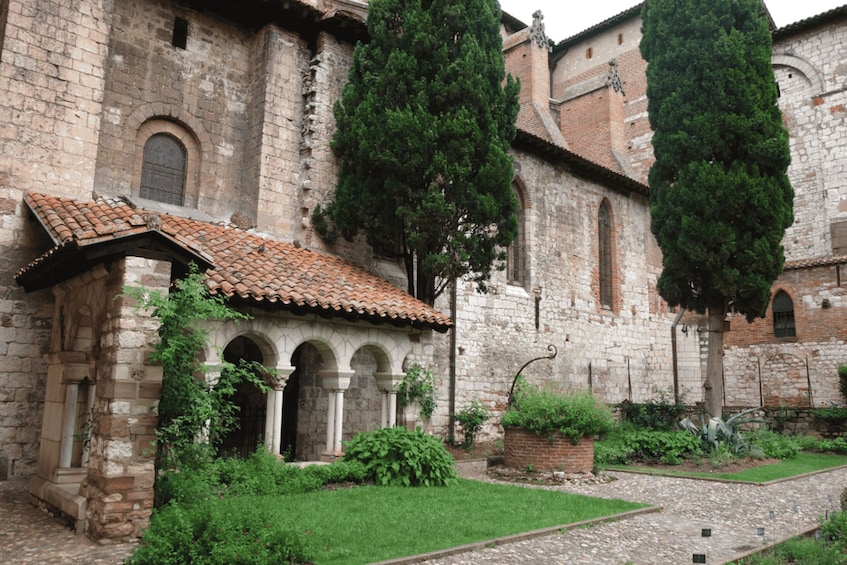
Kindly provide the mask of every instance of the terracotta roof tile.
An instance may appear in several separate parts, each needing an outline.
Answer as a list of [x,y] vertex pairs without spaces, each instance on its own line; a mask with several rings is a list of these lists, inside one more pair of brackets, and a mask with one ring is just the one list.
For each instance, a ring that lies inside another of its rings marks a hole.
[[[375,321],[392,320],[409,325],[422,325],[443,331],[453,324],[448,317],[370,272],[336,257],[235,228],[167,214],[158,214],[161,218],[161,231],[185,248],[208,258],[217,267],[206,272],[209,291],[260,303],[274,304],[281,308],[340,314],[347,318],[364,317]],[[147,225],[144,210],[135,208],[122,199],[105,198],[84,202],[30,191],[24,200],[54,240],[56,246],[30,265],[19,271],[20,275],[46,261],[61,247],[85,247],[152,230]]]
[[843,264],[847,263],[847,256],[831,256],[829,257],[822,257],[791,261],[787,261],[784,266],[784,270],[790,270],[833,265]]

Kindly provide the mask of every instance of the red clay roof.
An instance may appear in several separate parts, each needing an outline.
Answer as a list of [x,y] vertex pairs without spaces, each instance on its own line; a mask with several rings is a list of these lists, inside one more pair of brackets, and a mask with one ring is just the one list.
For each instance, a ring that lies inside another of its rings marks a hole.
[[[453,324],[450,318],[368,271],[336,257],[228,226],[138,209],[120,198],[103,198],[86,202],[34,192],[25,195],[25,201],[56,243],[55,247],[16,274],[17,280],[50,261],[52,256],[68,249],[79,249],[119,241],[146,233],[156,232],[185,249],[189,255],[203,257],[214,266],[206,271],[210,292],[249,301],[257,306],[334,316],[405,325],[422,326],[444,331]],[[156,224],[156,215],[162,220],[159,228]]]

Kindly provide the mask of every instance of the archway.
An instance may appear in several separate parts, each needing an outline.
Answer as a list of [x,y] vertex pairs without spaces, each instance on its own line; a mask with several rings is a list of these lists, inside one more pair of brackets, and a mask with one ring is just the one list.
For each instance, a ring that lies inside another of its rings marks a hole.
[[[231,398],[239,409],[236,415],[237,425],[222,440],[218,448],[218,455],[223,456],[248,457],[259,447],[265,434],[266,394],[261,391],[254,385],[248,382],[241,382],[237,387]],[[241,360],[252,362],[264,363],[264,358],[258,345],[250,339],[244,336],[239,336],[232,340],[224,350],[223,357],[226,362],[237,364]]]

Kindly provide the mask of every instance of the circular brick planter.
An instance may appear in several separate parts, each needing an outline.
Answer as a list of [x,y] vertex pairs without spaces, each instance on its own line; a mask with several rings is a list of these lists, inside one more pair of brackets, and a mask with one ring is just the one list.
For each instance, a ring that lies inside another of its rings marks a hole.
[[540,436],[531,431],[515,427],[505,427],[504,449],[505,461],[506,466],[517,469],[524,469],[530,466],[536,470],[543,470],[562,471],[572,473],[588,473],[593,471],[594,450],[593,438],[584,437],[576,444],[558,432],[551,438]]

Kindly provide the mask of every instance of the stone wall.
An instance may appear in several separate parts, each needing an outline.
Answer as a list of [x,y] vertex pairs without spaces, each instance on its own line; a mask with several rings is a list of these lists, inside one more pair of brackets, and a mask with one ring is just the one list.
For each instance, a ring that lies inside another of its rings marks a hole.
[[[505,406],[507,391],[517,370],[530,359],[546,355],[548,343],[559,349],[555,361],[538,361],[525,371],[531,380],[555,380],[577,387],[592,388],[608,403],[630,398],[636,402],[652,397],[654,387],[666,389],[672,385],[670,334],[671,317],[654,289],[659,265],[644,260],[654,256],[646,198],[636,195],[620,193],[567,171],[555,168],[531,153],[515,151],[517,171],[527,193],[527,260],[529,274],[527,288],[507,284],[504,272],[495,272],[489,294],[479,294],[472,285],[460,285],[457,303],[457,410],[476,396],[495,412],[493,423]],[[616,273],[613,309],[600,306],[598,282],[598,208],[605,198],[612,211]],[[437,335],[437,372],[444,377],[434,422],[437,431],[447,424],[449,335]],[[446,295],[435,305],[445,311],[451,311]],[[496,431],[491,422],[485,431]]]
[[[162,367],[150,364],[151,343],[156,339],[157,322],[146,313],[137,310],[135,301],[127,297],[110,301],[100,340],[100,353],[97,362],[96,397],[90,443],[90,458],[87,477],[81,486],[81,493],[89,500],[88,515],[88,532],[93,539],[135,539],[147,525],[153,504],[153,497],[156,408],[161,391]],[[170,281],[170,263],[137,258],[128,258],[113,265],[107,285],[108,296],[116,296],[126,284],[167,293]]]

